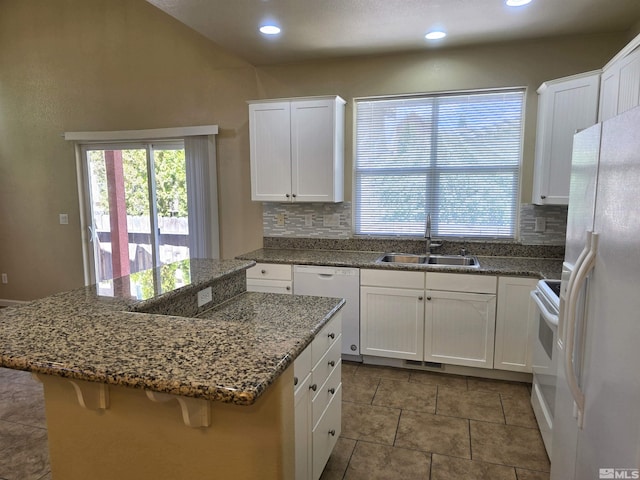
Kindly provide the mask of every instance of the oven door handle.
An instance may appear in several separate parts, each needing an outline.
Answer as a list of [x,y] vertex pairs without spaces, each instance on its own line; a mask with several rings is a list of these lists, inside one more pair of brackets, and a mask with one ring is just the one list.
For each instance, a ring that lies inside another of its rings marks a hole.
[[550,326],[557,327],[558,325],[558,315],[553,313],[549,311],[540,299],[536,290],[530,292],[531,299],[533,299],[540,313],[544,319]]

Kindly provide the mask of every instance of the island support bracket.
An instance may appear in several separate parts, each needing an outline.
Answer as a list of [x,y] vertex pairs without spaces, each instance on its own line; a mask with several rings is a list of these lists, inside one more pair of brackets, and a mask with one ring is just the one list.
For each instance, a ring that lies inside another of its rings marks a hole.
[[194,428],[207,427],[211,425],[210,405],[208,400],[181,396],[158,392],[146,390],[146,395],[152,402],[165,402],[173,400],[177,400],[181,408],[183,421],[186,426]]

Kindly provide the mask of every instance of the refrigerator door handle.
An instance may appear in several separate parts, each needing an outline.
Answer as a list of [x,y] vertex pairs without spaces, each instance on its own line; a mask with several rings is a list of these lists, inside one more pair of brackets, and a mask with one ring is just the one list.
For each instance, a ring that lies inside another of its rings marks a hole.
[[587,236],[588,252],[581,263],[576,262],[576,266],[574,270],[575,276],[568,292],[568,303],[566,315],[566,330],[565,347],[564,351],[565,355],[564,361],[566,377],[568,385],[576,405],[578,413],[577,419],[579,428],[582,428],[583,415],[585,402],[585,396],[579,386],[573,363],[573,356],[575,348],[575,339],[577,304],[580,292],[584,285],[587,277],[590,272],[594,267],[598,243],[598,234],[588,231]]

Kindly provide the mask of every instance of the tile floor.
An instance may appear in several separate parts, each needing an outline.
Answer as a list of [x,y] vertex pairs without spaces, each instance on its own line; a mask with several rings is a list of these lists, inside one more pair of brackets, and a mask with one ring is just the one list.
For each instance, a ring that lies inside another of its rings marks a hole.
[[[529,391],[526,384],[503,382],[410,370],[345,363],[343,367],[343,413],[342,434],[322,476],[321,480],[410,480],[414,479],[429,480],[549,480],[549,462],[529,402]],[[41,385],[27,373],[0,368],[0,480],[51,480],[47,450],[47,436]]]
[[343,363],[343,411],[342,434],[320,480],[482,480],[548,480],[550,466],[529,400],[530,391],[527,384],[496,381],[411,370]]

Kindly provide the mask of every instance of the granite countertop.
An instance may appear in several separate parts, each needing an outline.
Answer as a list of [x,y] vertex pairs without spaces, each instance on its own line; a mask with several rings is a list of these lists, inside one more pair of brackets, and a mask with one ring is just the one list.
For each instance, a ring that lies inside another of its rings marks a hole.
[[22,305],[0,310],[0,366],[69,378],[98,382],[243,405],[253,404],[266,389],[287,368],[321,328],[344,303],[342,299],[244,292],[192,317],[140,313],[140,309],[152,307],[154,302],[165,301],[174,302],[179,295],[200,289],[212,280],[221,282],[230,276],[241,275],[253,262],[241,261],[191,260],[190,285],[165,293],[154,292],[148,300],[135,300],[126,289],[129,285],[127,276],[114,282],[112,297],[100,295],[96,285],[54,295]]
[[411,264],[386,264],[376,263],[377,259],[386,252],[374,252],[310,249],[294,249],[265,248],[239,255],[237,259],[253,260],[257,262],[308,265],[319,265],[364,268],[417,271],[426,271],[491,275],[517,276],[559,279],[562,271],[562,259],[489,256],[478,256],[480,268],[470,268],[451,266],[417,265]]

